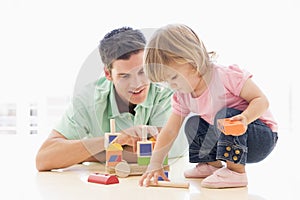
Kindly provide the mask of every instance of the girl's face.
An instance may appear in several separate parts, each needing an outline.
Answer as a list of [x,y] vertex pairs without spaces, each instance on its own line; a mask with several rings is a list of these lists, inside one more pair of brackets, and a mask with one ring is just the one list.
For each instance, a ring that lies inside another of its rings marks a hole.
[[201,80],[199,74],[194,66],[188,63],[184,64],[172,63],[168,65],[170,67],[166,67],[166,73],[167,77],[168,77],[166,81],[172,89],[183,93],[192,93],[199,89],[199,84]]

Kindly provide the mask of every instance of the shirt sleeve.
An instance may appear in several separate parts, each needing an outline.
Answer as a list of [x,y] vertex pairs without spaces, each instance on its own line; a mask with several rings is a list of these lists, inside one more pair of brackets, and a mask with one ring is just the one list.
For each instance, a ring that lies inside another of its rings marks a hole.
[[90,130],[89,126],[90,128],[89,122],[87,119],[86,110],[83,106],[79,106],[78,103],[72,102],[72,103],[68,108],[58,123],[54,128],[57,131],[63,135],[68,139],[82,139],[88,137]]
[[152,111],[151,117],[149,121],[149,125],[159,127],[163,127],[166,123],[170,115],[171,111],[171,98],[173,93],[170,89],[166,88],[161,88],[159,92],[155,93],[159,95],[157,95],[154,107]]
[[237,96],[239,96],[242,89],[244,85],[247,80],[248,79],[252,77],[252,73],[251,75],[248,71],[242,69],[236,65],[230,65],[225,72],[224,79],[224,84],[227,89],[232,93]]
[[190,110],[186,105],[184,98],[184,96],[177,92],[175,92],[172,99],[172,112],[178,115],[185,117],[190,113]]

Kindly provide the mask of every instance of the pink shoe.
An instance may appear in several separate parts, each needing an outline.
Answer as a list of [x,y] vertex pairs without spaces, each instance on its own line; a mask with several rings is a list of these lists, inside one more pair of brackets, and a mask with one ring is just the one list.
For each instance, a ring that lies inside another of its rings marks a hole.
[[197,166],[193,168],[185,171],[184,174],[185,177],[188,178],[205,178],[213,174],[216,170],[221,169],[210,165],[206,163],[200,163],[196,165]]
[[213,173],[213,174],[206,178],[201,182],[201,186],[207,188],[226,188],[243,187],[247,186],[248,182],[246,173],[239,173],[232,171],[227,168],[221,168]]

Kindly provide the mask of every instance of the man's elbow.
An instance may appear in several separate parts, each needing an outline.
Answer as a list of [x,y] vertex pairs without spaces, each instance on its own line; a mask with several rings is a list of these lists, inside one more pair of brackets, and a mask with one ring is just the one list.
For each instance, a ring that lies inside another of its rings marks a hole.
[[45,160],[40,154],[37,154],[36,159],[36,169],[41,172],[42,171],[47,171],[51,170],[50,166],[48,165],[51,164],[46,161]]

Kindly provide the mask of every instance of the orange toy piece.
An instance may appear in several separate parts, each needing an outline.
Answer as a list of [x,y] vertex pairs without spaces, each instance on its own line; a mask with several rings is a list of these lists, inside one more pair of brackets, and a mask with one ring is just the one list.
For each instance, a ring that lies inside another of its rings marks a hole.
[[232,120],[229,118],[226,118],[222,119],[218,119],[217,124],[218,129],[224,133],[225,135],[229,135],[238,136],[242,134],[246,131],[245,128],[244,124],[240,121],[236,120]]

